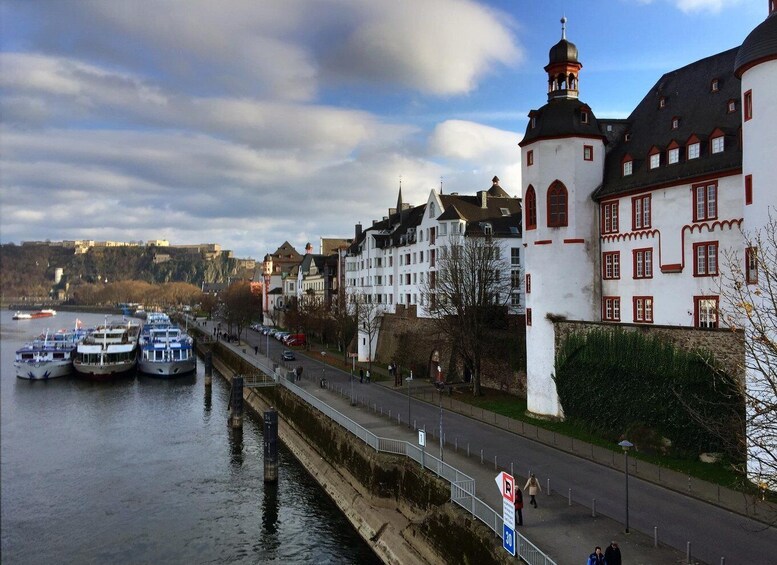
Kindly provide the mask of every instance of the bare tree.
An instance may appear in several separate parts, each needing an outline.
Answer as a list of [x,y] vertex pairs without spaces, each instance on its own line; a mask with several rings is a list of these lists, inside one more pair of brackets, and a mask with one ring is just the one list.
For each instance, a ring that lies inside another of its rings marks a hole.
[[747,472],[750,479],[760,486],[777,491],[777,221],[771,214],[765,229],[744,235],[745,252],[729,251],[724,254],[725,267],[720,277],[720,315],[730,328],[744,330],[745,357],[744,362],[745,381],[740,386],[745,403],[742,444],[739,453],[747,452]]
[[251,323],[252,320],[261,318],[262,308],[261,296],[253,292],[249,281],[240,281],[232,284],[225,290],[223,298],[225,321],[229,324],[230,328],[234,325],[236,327],[238,337],[240,337],[244,328]]
[[366,334],[368,350],[368,368],[371,372],[372,367],[373,355],[372,347],[381,325],[384,310],[383,305],[375,301],[373,295],[360,291],[355,295],[355,304],[356,320],[358,327],[360,333]]
[[330,312],[330,318],[337,345],[339,351],[343,352],[344,360],[347,360],[347,346],[351,341],[356,333],[357,327],[357,319],[355,313],[350,310],[347,306],[347,298],[345,288],[341,286],[338,290],[335,300],[332,301]]
[[500,257],[500,247],[498,241],[488,236],[472,235],[465,236],[451,236],[447,244],[438,247],[439,255],[436,272],[429,272],[422,286],[425,307],[431,315],[439,331],[446,336],[472,374],[473,395],[481,395],[481,373],[487,337],[496,321],[504,318],[505,307],[510,295],[510,277],[505,264]]

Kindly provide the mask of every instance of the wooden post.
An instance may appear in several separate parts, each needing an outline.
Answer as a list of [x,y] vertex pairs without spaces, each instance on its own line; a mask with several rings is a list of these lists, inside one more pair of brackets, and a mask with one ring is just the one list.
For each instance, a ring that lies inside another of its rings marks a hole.
[[278,415],[276,410],[272,406],[269,410],[264,412],[263,457],[264,455],[264,482],[277,482],[278,478]]
[[229,412],[228,423],[231,428],[242,428],[243,402],[243,376],[233,376],[229,405]]

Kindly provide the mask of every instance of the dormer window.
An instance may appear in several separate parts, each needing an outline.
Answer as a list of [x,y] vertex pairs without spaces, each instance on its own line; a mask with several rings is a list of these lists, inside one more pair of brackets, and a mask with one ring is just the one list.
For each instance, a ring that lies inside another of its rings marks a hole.
[[655,153],[651,155],[650,154],[649,163],[650,170],[658,168],[660,165],[660,153]]
[[629,156],[623,161],[622,166],[622,173],[624,177],[632,175],[633,171],[633,160]]
[[536,125],[536,117],[534,116],[533,115],[530,119],[530,127],[531,129],[535,129]]
[[711,91],[714,92],[718,92],[719,90],[719,79],[716,78],[711,81]]
[[675,130],[679,129],[679,117],[673,117],[671,121],[671,129],[673,130]]
[[510,214],[509,209],[505,208],[500,208],[500,212],[502,216],[509,216]]
[[695,135],[691,135],[686,142],[686,160],[696,159],[700,157],[700,142],[699,138]]
[[679,162],[679,147],[677,143],[673,141],[669,146],[667,152],[667,165],[671,165],[675,164]]
[[719,128],[713,131],[710,137],[710,151],[712,154],[721,153],[724,151],[724,142],[725,138],[723,133]]
[[588,112],[586,111],[582,111],[581,114],[581,122],[584,124],[588,124],[589,122]]
[[732,99],[728,101],[727,106],[727,113],[734,113],[736,110],[736,100]]
[[624,141],[628,142],[629,141],[631,140],[632,134],[630,133],[625,133],[624,137]]
[[666,97],[662,96],[659,99],[659,109],[662,109],[666,107]]

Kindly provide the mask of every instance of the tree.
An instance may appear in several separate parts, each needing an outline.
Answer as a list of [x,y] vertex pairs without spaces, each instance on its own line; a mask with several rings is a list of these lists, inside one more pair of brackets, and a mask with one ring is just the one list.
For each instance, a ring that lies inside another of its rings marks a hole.
[[744,331],[744,366],[745,380],[741,385],[741,392],[745,401],[742,427],[745,431],[739,451],[747,453],[747,474],[751,481],[777,491],[777,220],[770,214],[765,229],[744,235],[745,252],[729,251],[724,253],[724,266],[720,279],[720,316],[731,329]]
[[373,355],[372,350],[373,342],[378,333],[382,321],[383,309],[383,305],[373,300],[374,296],[360,291],[354,295],[356,318],[359,333],[366,334],[368,350],[368,368],[371,372],[372,367]]
[[330,316],[331,325],[334,333],[338,351],[343,352],[344,360],[347,360],[347,346],[351,341],[356,333],[357,327],[357,321],[355,313],[347,308],[347,299],[344,286],[337,289],[339,290],[331,305]]
[[229,286],[224,293],[223,301],[224,305],[224,317],[230,328],[234,325],[236,328],[238,337],[240,337],[243,329],[247,326],[255,319],[261,318],[262,310],[262,305],[261,296],[253,292],[249,281],[238,281]]
[[494,325],[502,323],[507,302],[510,295],[510,278],[500,257],[501,250],[498,241],[488,236],[475,235],[461,236],[451,236],[447,244],[438,247],[437,271],[428,274],[422,287],[425,307],[432,316],[438,330],[449,339],[451,345],[472,373],[473,395],[481,395],[481,374],[487,337]]

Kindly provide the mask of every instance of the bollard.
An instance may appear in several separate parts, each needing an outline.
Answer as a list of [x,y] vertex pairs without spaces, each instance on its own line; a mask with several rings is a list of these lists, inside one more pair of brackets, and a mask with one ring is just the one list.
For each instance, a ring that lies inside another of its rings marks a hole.
[[277,482],[278,478],[278,413],[271,407],[269,410],[264,412],[263,456],[264,462],[264,482]]
[[391,419],[391,411],[389,408],[388,413],[388,418]]
[[721,557],[720,564],[721,565],[725,565],[725,557]]
[[592,517],[596,518],[596,498],[594,498],[592,502]]
[[654,540],[654,547],[658,547],[658,530],[657,526],[654,526],[654,530],[653,534]]
[[482,465],[484,461],[483,456],[483,449],[481,449],[480,452],[480,457],[481,463]]
[[467,457],[470,457],[470,445],[468,442],[467,447]]
[[413,429],[416,430],[417,430],[417,422],[414,418],[413,425]]
[[510,469],[510,473],[513,477],[514,475],[514,468],[513,463],[511,460]]
[[494,458],[494,467],[495,471],[498,470],[497,461],[497,455],[495,455]]
[[455,452],[459,451],[458,450],[458,438],[456,437],[454,441]]
[[572,490],[570,487],[568,490],[568,506],[572,506]]
[[234,376],[232,380],[230,398],[228,408],[229,410],[228,425],[233,428],[242,428],[243,402],[243,376]]
[[687,540],[686,555],[687,563],[690,565],[691,563],[691,542]]
[[550,478],[547,478],[547,482],[546,493],[547,496],[550,496],[551,492],[550,487]]
[[212,369],[213,365],[212,360],[212,351],[207,351],[205,355],[205,373],[204,382],[205,386],[212,386]]
[[401,417],[399,412],[398,411],[397,416],[398,425],[401,425]]

